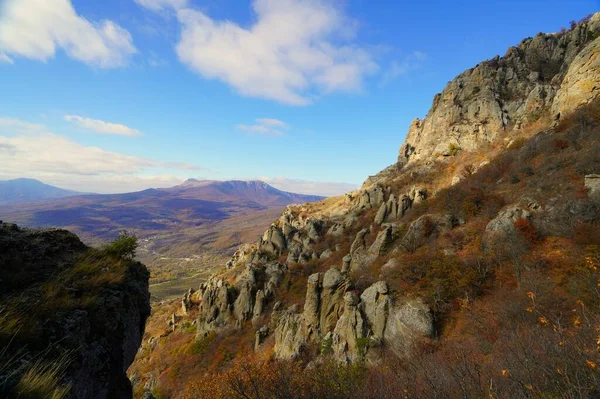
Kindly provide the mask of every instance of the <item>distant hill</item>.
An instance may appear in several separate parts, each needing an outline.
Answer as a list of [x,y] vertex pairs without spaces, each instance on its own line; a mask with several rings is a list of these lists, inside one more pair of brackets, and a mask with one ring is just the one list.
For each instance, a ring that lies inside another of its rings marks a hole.
[[0,181],[0,205],[31,202],[68,197],[80,194],[79,192],[63,189],[43,183],[34,179],[21,178],[17,179]]
[[290,204],[320,201],[323,197],[290,193],[279,190],[261,181],[201,181],[191,179],[175,187],[120,194],[100,194],[76,195],[37,202],[18,201],[0,203],[0,220],[15,223],[29,227],[57,227],[69,229],[77,234],[88,244],[97,245],[116,238],[121,231],[127,230],[140,237],[140,248],[138,254],[143,262],[152,270],[152,281],[157,282],[204,272],[213,267],[222,265],[241,243],[256,240],[284,208]]
[[189,179],[182,184],[166,190],[173,192],[180,191],[198,198],[204,198],[219,202],[242,201],[252,201],[263,206],[285,206],[292,203],[302,203],[319,201],[325,198],[320,196],[299,194],[282,191],[275,188],[262,181],[242,181],[238,180],[224,181],[201,180]]

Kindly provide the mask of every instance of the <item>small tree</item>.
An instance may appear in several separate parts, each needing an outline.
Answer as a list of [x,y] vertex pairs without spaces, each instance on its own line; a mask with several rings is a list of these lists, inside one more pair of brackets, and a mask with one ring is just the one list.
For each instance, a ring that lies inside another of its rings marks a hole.
[[109,255],[117,257],[121,259],[128,259],[130,260],[135,258],[135,253],[137,249],[138,245],[137,237],[131,234],[126,231],[120,233],[118,238],[109,244],[104,247],[104,251]]

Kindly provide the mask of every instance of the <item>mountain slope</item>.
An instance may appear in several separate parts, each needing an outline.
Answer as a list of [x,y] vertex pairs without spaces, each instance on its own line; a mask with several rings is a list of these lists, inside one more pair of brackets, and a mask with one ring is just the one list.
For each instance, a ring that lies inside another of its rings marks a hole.
[[21,178],[22,179],[16,179],[4,181],[0,181],[0,205],[15,204],[67,197],[82,194],[77,192],[63,189],[45,184],[37,180]]
[[[600,356],[597,342],[600,320],[598,285],[600,278],[600,96],[599,90],[600,12],[565,32],[530,38],[500,57],[457,77],[436,97],[426,120],[413,123],[397,163],[366,180],[360,191],[315,203],[288,207],[256,243],[243,246],[223,269],[165,310],[180,316],[173,331],[164,337],[163,327],[151,320],[147,338],[154,339],[152,347],[143,347],[131,371],[139,378],[138,392],[143,394],[145,381],[153,381],[154,392],[171,397],[289,397],[378,398],[403,396],[413,398],[448,397],[595,397],[598,393]],[[181,368],[179,359],[168,356],[175,346],[189,348]],[[165,364],[182,371],[176,375],[162,371]]]

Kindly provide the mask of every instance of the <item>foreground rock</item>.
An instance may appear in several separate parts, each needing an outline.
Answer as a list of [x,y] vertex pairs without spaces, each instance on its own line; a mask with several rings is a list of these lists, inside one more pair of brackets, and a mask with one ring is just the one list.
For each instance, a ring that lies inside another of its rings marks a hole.
[[[0,293],[1,324],[0,345],[7,360],[18,353],[20,361],[4,363],[0,380],[0,397],[49,397],[63,391],[71,398],[129,398],[132,394],[131,385],[125,373],[132,362],[140,345],[146,320],[150,313],[148,284],[149,274],[145,266],[126,257],[104,251],[88,249],[75,235],[63,230],[23,230],[14,225],[0,222],[0,279],[3,289]],[[27,374],[51,381],[45,386],[38,386],[22,376]]]

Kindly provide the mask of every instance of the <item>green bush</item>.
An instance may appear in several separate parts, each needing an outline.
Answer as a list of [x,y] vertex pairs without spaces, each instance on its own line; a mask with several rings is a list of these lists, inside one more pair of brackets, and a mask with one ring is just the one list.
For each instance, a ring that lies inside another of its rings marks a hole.
[[112,256],[122,259],[133,259],[138,246],[137,236],[131,235],[125,231],[119,235],[119,238],[107,245],[103,248],[104,252]]
[[461,148],[458,144],[452,143],[450,143],[448,147],[448,153],[450,156],[454,156],[458,154],[462,149]]

